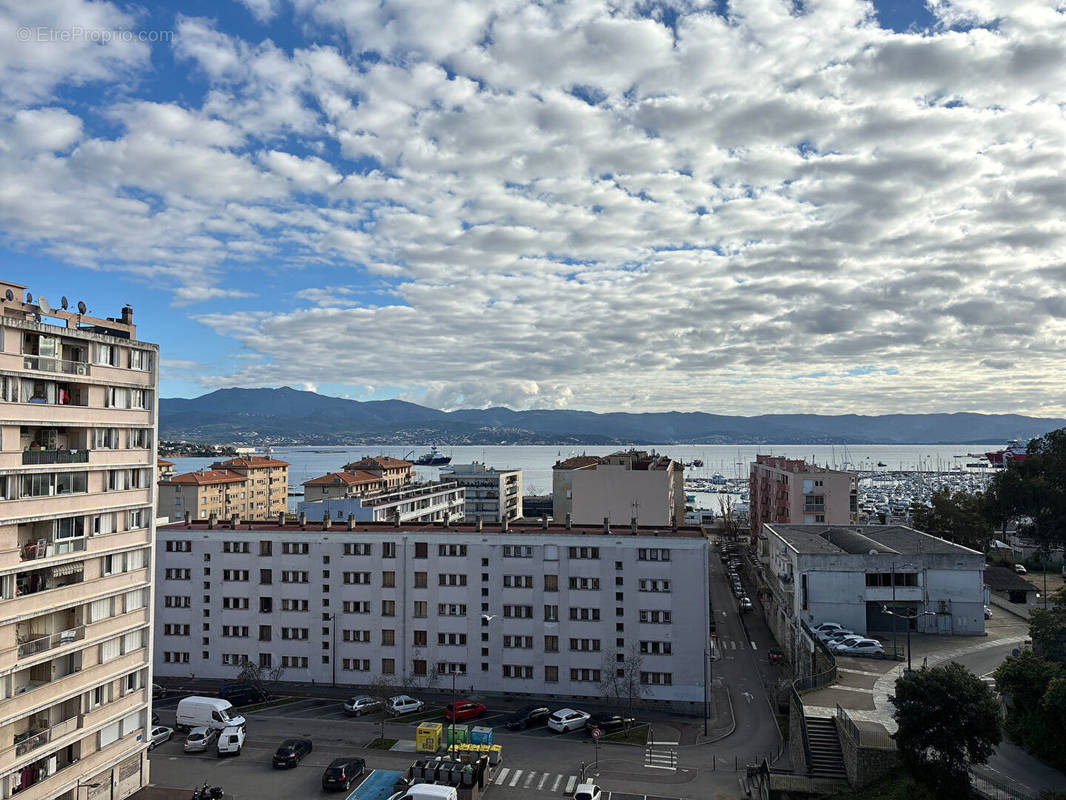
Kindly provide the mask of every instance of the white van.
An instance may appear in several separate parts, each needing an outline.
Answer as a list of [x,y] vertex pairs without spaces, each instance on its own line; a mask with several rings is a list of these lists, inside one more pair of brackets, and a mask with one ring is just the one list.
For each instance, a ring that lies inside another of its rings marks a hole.
[[220,756],[227,755],[239,755],[243,746],[245,738],[245,727],[242,725],[226,727],[220,734],[217,744],[217,751]]
[[417,784],[404,791],[392,795],[388,800],[457,800],[458,794],[456,787],[427,784]]
[[233,707],[230,702],[217,698],[193,696],[181,699],[178,704],[176,712],[176,728],[185,729],[200,726],[211,728],[219,731],[232,726],[244,726],[245,718],[240,715],[233,715]]

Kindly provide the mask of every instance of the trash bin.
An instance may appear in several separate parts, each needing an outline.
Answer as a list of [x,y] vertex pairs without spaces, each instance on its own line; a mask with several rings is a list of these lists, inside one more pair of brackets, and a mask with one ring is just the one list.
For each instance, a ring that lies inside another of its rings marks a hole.
[[469,742],[469,726],[465,725],[456,725],[448,727],[448,737],[447,739],[449,746],[456,744],[464,744]]
[[493,730],[491,727],[477,726],[473,726],[470,732],[470,743],[478,745],[492,745]]
[[489,757],[489,761],[492,766],[496,766],[502,762],[502,746],[497,744],[491,745],[488,753]]
[[423,722],[418,727],[416,733],[416,750],[419,752],[426,752],[435,753],[440,747],[443,727],[441,723],[427,722]]

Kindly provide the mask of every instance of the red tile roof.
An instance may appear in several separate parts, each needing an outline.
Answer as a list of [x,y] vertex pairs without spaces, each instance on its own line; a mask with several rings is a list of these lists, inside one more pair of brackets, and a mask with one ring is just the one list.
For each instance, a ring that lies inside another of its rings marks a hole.
[[157,458],[157,466],[174,466],[174,462],[160,458]]
[[176,475],[166,481],[160,481],[164,484],[207,485],[226,483],[246,482],[247,478],[241,474],[225,470],[213,470],[197,471]]
[[370,465],[374,465],[386,469],[408,468],[413,466],[412,462],[385,456],[379,456],[377,457],[367,457],[351,463],[344,465],[345,469],[356,469]]
[[569,458],[565,460],[556,462],[553,469],[577,469],[601,463],[604,457],[583,455]]
[[266,456],[247,456],[236,458],[221,462],[216,462],[211,466],[216,469],[223,468],[245,468],[288,467],[289,463]]
[[347,485],[355,485],[369,483],[377,483],[382,481],[382,477],[363,471],[358,471],[354,473],[350,472],[334,472],[303,482],[303,486],[335,485],[339,483],[343,483]]

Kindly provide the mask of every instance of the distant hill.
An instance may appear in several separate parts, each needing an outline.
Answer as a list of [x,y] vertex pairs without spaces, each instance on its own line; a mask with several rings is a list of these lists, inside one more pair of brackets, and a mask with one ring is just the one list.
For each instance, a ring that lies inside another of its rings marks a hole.
[[1044,419],[1011,414],[991,415],[968,413],[865,416],[851,415],[772,414],[750,417],[717,415],[698,412],[602,413],[570,410],[540,410],[516,411],[502,407],[445,412],[398,400],[360,402],[284,387],[275,389],[221,389],[194,399],[162,398],[159,404],[160,438],[254,444],[386,444],[395,443],[460,445],[467,444],[574,444],[597,445],[648,444],[896,444],[1001,443],[1011,439],[1028,439],[1066,425],[1065,419]]

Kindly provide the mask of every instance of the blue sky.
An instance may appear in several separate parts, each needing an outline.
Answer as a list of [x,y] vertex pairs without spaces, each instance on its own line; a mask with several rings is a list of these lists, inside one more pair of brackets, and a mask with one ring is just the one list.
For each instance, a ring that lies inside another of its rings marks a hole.
[[0,100],[0,243],[7,276],[56,301],[63,294],[105,316],[130,302],[142,336],[162,346],[162,396],[194,396],[221,386],[295,386],[358,399],[400,397],[444,408],[494,405],[736,413],[964,410],[1065,413],[1061,346],[1066,337],[1061,112],[1066,74],[1066,16],[1053,0],[804,0],[521,3],[517,0],[231,0],[151,4],[57,0],[31,4],[0,1]]

